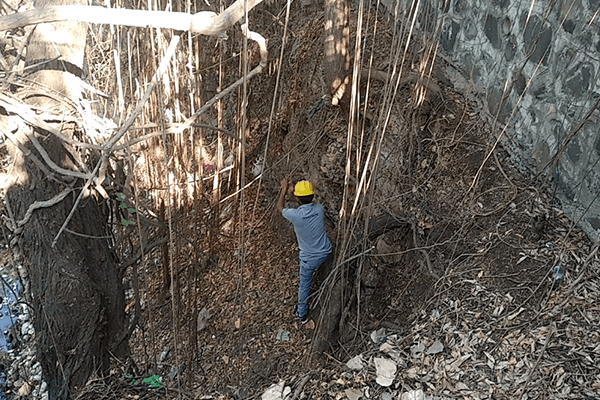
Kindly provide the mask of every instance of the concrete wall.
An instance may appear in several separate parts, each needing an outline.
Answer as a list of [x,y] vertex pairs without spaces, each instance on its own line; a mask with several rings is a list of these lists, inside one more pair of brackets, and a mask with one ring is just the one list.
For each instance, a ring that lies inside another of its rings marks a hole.
[[[445,74],[458,90],[471,91],[479,101],[482,114],[486,115],[498,134],[507,126],[501,142],[520,168],[533,176],[541,172],[543,176],[552,178],[551,184],[566,213],[581,226],[593,240],[600,231],[600,110],[597,106],[600,99],[600,0],[456,0],[448,1],[422,0],[423,7],[434,9],[438,21],[443,24],[441,39],[442,54],[456,67],[445,67]],[[408,7],[412,3],[405,0],[383,0],[390,12]],[[558,162],[548,166],[554,156]],[[582,124],[591,109],[591,117]]]

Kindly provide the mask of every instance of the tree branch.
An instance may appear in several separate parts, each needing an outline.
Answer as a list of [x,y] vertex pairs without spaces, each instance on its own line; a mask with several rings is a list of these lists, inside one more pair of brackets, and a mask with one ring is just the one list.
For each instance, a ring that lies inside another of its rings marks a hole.
[[[155,11],[123,9],[112,9],[96,6],[67,5],[61,6],[50,6],[16,13],[0,17],[0,31],[13,29],[41,23],[47,23],[67,20],[99,24],[109,24],[139,27],[166,28],[213,36],[224,32],[244,16],[244,0],[238,0],[220,14],[204,11],[193,14],[178,12]],[[247,0],[247,9],[250,10],[263,1],[261,0]]]
[[23,226],[27,223],[36,209],[50,207],[58,203],[64,199],[72,190],[72,188],[68,187],[50,199],[45,201],[36,201],[31,204],[22,219],[16,222],[16,226],[12,226],[12,230],[14,234],[19,234],[23,231]]
[[266,41],[260,34],[251,31],[247,29],[247,24],[242,24],[242,33],[247,36],[248,39],[253,40],[259,45],[261,58],[260,64],[247,74],[249,75],[240,78],[234,83],[216,95],[202,106],[201,108],[183,122],[178,128],[181,132],[193,125],[194,121],[202,114],[208,110],[220,99],[226,96],[237,87],[243,84],[244,80],[248,80],[262,71],[262,70],[267,64],[268,53],[266,45]]
[[[29,106],[25,105],[6,93],[0,93],[0,104],[7,112],[11,112],[18,115],[26,122],[30,125],[47,131],[54,135],[63,141],[76,147],[85,148],[90,148],[99,150],[103,147],[99,145],[84,143],[68,137],[64,135],[50,124],[45,121],[34,113]],[[61,118],[57,116],[57,120],[61,120]]]

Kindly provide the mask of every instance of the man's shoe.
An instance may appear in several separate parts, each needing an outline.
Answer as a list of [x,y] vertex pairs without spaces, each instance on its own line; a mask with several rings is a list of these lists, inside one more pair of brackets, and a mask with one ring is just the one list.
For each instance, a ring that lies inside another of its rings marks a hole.
[[298,317],[299,321],[302,325],[303,325],[309,322],[308,314],[306,314],[302,317]]
[[297,308],[297,304],[294,309],[294,314],[302,325],[306,324],[309,320],[308,315],[308,313],[307,313],[303,316],[298,315]]

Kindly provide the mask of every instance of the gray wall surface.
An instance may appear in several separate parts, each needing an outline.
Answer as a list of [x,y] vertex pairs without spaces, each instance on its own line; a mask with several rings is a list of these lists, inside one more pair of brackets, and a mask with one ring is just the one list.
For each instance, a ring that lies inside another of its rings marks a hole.
[[[456,69],[444,67],[445,76],[460,92],[470,91],[478,98],[482,110],[498,135],[502,134],[501,143],[510,154],[517,166],[531,176],[546,177],[567,215],[581,226],[591,239],[595,239],[600,231],[600,52],[600,0],[460,0],[444,1],[422,0],[423,6],[434,9],[441,31],[441,51]],[[383,0],[386,8],[392,13],[410,5],[407,0]]]

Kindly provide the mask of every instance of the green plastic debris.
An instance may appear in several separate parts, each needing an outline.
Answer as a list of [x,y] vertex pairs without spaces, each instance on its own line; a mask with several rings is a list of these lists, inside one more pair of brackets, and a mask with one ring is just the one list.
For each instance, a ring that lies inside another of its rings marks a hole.
[[154,375],[143,379],[142,382],[144,385],[148,385],[151,387],[155,388],[162,387],[163,385],[161,379],[159,375]]

